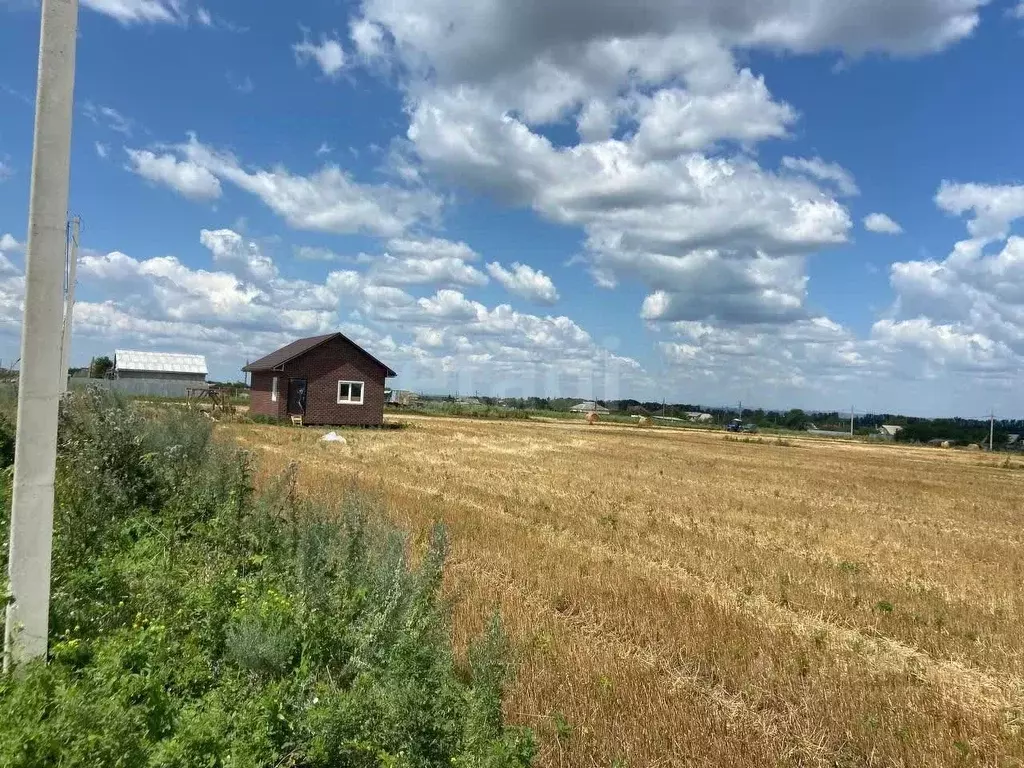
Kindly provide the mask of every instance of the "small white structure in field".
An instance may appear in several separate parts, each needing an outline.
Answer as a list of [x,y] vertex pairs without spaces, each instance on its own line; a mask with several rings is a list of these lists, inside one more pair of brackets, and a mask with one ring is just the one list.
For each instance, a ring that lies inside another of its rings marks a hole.
[[333,430],[322,437],[321,440],[323,442],[331,442],[345,444],[347,443],[347,440],[343,437],[339,435]]

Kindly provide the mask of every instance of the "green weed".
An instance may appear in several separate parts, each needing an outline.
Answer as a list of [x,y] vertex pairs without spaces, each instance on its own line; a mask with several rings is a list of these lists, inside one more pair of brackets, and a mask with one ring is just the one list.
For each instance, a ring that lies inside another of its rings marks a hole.
[[[49,663],[32,663],[0,679],[0,765],[26,768],[45,765],[167,768],[183,766],[453,766],[500,768],[529,765],[535,750],[531,733],[504,725],[500,705],[510,666],[504,638],[497,622],[471,652],[470,675],[458,677],[439,589],[447,546],[444,529],[437,527],[416,568],[409,563],[407,539],[384,523],[370,500],[352,495],[331,511],[298,502],[292,472],[263,494],[254,492],[249,456],[212,440],[208,421],[181,413],[144,417],[127,405],[94,392],[72,396],[61,413],[54,542]],[[0,565],[7,567],[7,518],[0,525]],[[10,476],[0,472],[0,496],[10,497]]]

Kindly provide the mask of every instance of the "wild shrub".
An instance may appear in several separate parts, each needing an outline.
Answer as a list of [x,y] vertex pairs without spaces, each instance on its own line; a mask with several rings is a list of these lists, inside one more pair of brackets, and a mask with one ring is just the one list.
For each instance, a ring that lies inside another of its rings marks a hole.
[[4,469],[13,465],[15,449],[15,433],[14,422],[4,413],[0,411],[0,469]]
[[[415,568],[409,563],[407,539],[383,523],[370,500],[352,495],[338,511],[314,508],[296,499],[293,473],[263,494],[253,492],[249,456],[213,441],[209,424],[180,414],[143,420],[127,405],[94,393],[74,397],[62,412],[55,521],[50,656],[47,664],[33,663],[0,680],[0,766],[310,766],[525,766],[533,759],[534,741],[527,731],[506,727],[501,718],[502,690],[510,667],[498,624],[472,649],[469,675],[457,675],[439,591],[447,542],[439,526]],[[9,497],[10,473],[0,476],[0,493]]]

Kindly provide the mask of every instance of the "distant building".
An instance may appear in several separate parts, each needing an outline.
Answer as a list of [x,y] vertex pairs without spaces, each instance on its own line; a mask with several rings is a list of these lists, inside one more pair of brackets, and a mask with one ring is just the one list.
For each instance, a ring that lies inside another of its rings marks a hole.
[[208,371],[206,360],[203,355],[127,350],[115,350],[113,377],[117,379],[140,379],[174,381],[201,386],[205,384]]
[[904,429],[902,426],[894,425],[883,425],[879,427],[879,435],[889,439],[894,439]]
[[389,405],[404,407],[409,407],[417,403],[419,399],[418,395],[414,392],[406,390],[394,389],[385,389],[385,403]]
[[577,413],[585,413],[608,414],[611,412],[606,408],[592,401],[584,401],[570,408],[570,412]]

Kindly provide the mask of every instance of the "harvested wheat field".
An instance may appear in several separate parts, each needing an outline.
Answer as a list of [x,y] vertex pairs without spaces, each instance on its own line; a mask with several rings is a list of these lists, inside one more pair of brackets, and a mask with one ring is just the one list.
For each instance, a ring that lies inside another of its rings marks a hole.
[[479,421],[408,417],[403,431],[345,432],[347,445],[319,443],[322,431],[248,425],[224,428],[260,456],[263,476],[279,475],[290,461],[299,462],[299,492],[327,500],[354,486],[381,494],[391,515],[419,541],[437,518],[447,523],[453,547],[447,575],[457,647],[479,633],[497,608],[518,652],[518,672],[506,698],[509,719],[533,727],[540,737],[542,766],[891,766],[1011,766],[1024,762],[1024,556],[1024,466],[983,454],[805,440],[740,442],[718,433],[563,423]]

